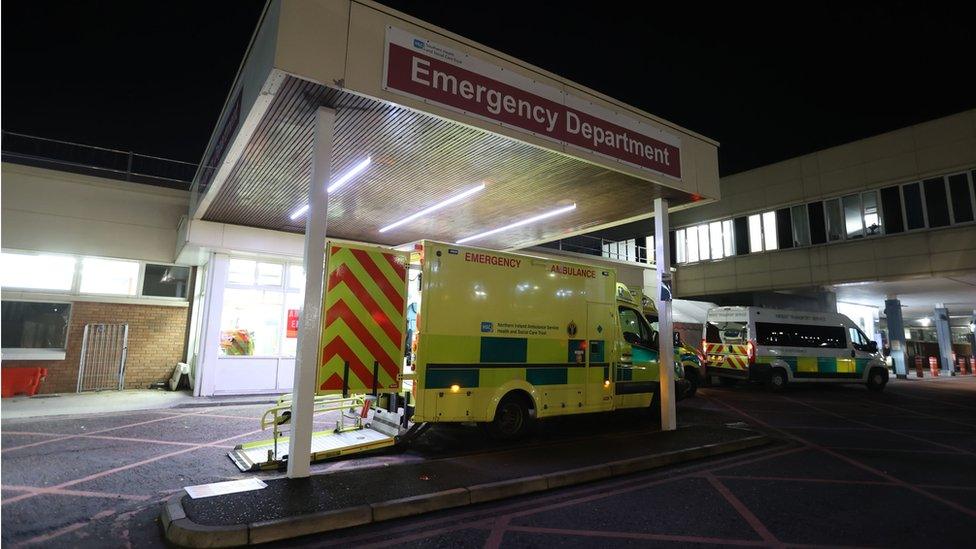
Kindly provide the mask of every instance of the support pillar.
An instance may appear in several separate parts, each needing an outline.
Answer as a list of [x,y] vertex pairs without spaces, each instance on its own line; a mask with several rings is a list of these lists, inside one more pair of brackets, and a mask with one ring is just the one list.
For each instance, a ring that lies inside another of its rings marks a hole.
[[885,302],[885,312],[887,324],[889,346],[895,372],[897,378],[902,379],[907,379],[906,351],[906,343],[904,333],[904,324],[900,302],[895,295],[889,295]]
[[949,319],[949,314],[946,307],[941,303],[937,303],[934,309],[934,320],[937,336],[940,359],[940,366],[942,370],[942,375],[952,376],[955,372],[952,356],[951,333]]
[[661,412],[661,431],[672,431],[676,429],[674,362],[672,311],[672,278],[670,268],[671,264],[669,238],[668,199],[658,198],[654,200],[655,239],[658,298],[659,340],[659,389]]
[[327,187],[331,178],[331,165],[335,116],[335,110],[320,107],[316,113],[315,129],[304,246],[305,291],[298,336],[291,413],[291,433],[288,444],[287,478],[304,478],[310,476],[310,462],[313,409],[315,397],[319,340],[325,291],[324,272],[328,201]]

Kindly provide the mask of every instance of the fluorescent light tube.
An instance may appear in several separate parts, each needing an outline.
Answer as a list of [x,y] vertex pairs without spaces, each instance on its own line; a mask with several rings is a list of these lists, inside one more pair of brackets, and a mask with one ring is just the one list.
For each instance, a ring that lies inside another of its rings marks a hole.
[[[327,189],[327,193],[331,193],[365,170],[371,164],[371,156],[367,158],[349,170],[331,183]],[[294,220],[303,215],[308,211],[310,205],[306,204],[295,210],[290,216],[290,219]]]
[[457,245],[474,240],[479,239],[508,230],[514,228],[532,223],[551,217],[574,210],[577,204],[574,204],[554,210],[529,218],[498,228],[472,236],[461,239],[456,241]]
[[486,184],[479,185],[447,199],[443,201],[384,227],[378,231],[382,233],[431,213],[451,204],[455,203],[484,189]]

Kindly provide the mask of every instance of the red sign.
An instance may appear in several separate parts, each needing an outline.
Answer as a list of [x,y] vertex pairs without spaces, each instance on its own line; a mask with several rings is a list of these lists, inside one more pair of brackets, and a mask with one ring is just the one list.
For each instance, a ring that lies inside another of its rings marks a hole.
[[299,309],[288,309],[287,314],[286,337],[289,338],[297,338],[298,334]]
[[[598,116],[589,111],[603,110],[580,99],[469,56],[391,28],[387,35],[387,58],[385,88],[457,110],[531,132],[536,135],[572,145],[637,166],[677,178],[681,178],[679,140],[674,136],[630,118],[608,111],[607,116]],[[618,124],[605,118],[616,118]]]

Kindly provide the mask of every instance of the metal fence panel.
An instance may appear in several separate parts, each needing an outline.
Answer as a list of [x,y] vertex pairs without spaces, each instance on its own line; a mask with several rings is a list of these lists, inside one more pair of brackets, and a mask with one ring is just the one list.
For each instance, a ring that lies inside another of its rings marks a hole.
[[84,331],[77,387],[77,392],[105,390],[121,390],[124,385],[125,365],[127,349],[128,324],[86,324]]

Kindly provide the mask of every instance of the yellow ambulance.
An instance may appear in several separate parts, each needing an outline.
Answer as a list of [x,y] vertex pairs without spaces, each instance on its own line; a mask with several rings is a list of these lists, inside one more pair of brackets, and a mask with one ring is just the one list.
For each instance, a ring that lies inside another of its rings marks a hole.
[[[694,348],[690,342],[683,341],[676,326],[674,333],[674,343],[675,361],[681,365],[684,382],[684,390],[679,394],[680,398],[688,398],[694,396],[704,379],[702,368],[702,359],[699,351]],[[653,300],[639,289],[631,289],[630,292],[635,302],[641,305],[643,315],[656,331],[658,327],[658,311]],[[624,286],[619,282],[617,286]]]
[[[327,249],[326,281],[317,383],[316,412],[343,411],[334,429],[313,434],[313,461],[392,445],[424,425],[445,422],[478,422],[497,438],[510,439],[526,434],[535,420],[551,417],[632,408],[659,409],[659,335],[624,285],[619,290],[614,269],[436,242],[424,241],[411,253],[370,246],[332,242]],[[286,396],[262,418],[262,426],[273,429],[274,440],[240,445],[230,455],[242,470],[274,467],[286,459],[287,439],[278,433],[289,422],[290,396]],[[678,396],[686,390],[681,366],[672,360]],[[408,323],[408,304],[420,313]],[[415,333],[413,343],[406,341],[407,327]]]

